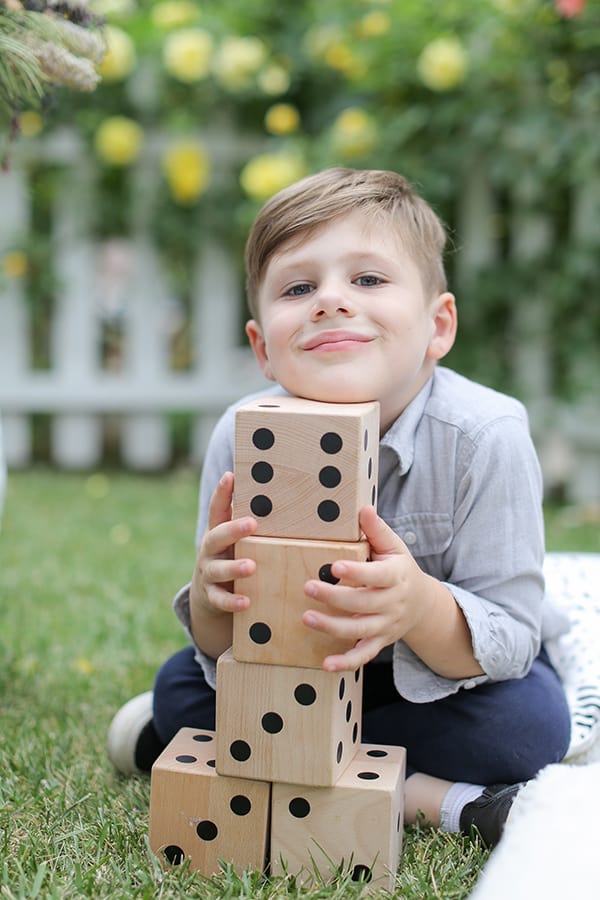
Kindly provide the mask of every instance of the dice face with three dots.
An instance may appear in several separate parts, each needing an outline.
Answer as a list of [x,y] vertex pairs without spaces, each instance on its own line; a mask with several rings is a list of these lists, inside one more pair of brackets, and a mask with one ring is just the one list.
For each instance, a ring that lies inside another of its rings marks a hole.
[[215,732],[183,727],[153,764],[151,778],[149,844],[165,867],[179,865],[188,859],[191,869],[210,875],[221,871],[219,859],[232,862],[238,871],[247,866],[263,870],[267,858],[270,787],[267,783],[219,776],[215,765],[216,743]]
[[343,640],[309,628],[302,621],[303,612],[315,606],[315,601],[305,595],[303,586],[310,578],[336,584],[340,580],[331,574],[331,563],[340,560],[365,562],[370,554],[367,541],[353,542],[314,541],[259,537],[249,537],[239,541],[234,549],[237,558],[252,558],[257,564],[255,573],[236,582],[234,589],[249,596],[251,603],[249,609],[236,612],[234,616],[233,647],[234,658],[241,661],[277,665],[321,668],[326,656],[344,653],[353,646],[354,641]]
[[216,764],[219,774],[270,781],[283,781],[301,784],[332,785],[352,759],[360,742],[362,710],[362,671],[335,673],[310,668],[275,666],[241,662],[234,660],[231,649],[220,656],[217,665],[216,722],[218,735]]
[[257,535],[266,536],[351,541],[360,540],[358,513],[363,505],[376,505],[377,493],[379,431],[379,403],[335,404],[310,401],[295,397],[262,397],[239,408],[236,415],[234,518],[252,514],[258,521]]
[[310,883],[316,866],[323,878],[331,877],[342,861],[354,879],[367,881],[375,887],[393,888],[402,845],[405,749],[395,746],[363,744],[333,787],[313,787],[281,783],[273,785],[270,848],[271,870],[275,875],[287,873],[298,876],[301,883]]

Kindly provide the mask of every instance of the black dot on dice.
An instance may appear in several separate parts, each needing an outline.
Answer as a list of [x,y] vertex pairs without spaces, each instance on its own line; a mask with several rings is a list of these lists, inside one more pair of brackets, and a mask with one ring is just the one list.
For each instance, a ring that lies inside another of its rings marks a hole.
[[355,722],[353,727],[352,736],[352,743],[356,745],[358,738],[358,722]]
[[325,522],[333,522],[340,516],[340,509],[338,504],[333,501],[327,500],[322,502],[318,505],[317,512],[320,519]]
[[341,762],[343,755],[343,745],[340,741],[337,747],[336,759],[338,764]]
[[279,714],[273,712],[269,712],[262,717],[261,722],[263,729],[270,734],[278,734],[283,728],[283,720]]
[[324,564],[319,570],[318,576],[321,581],[326,582],[332,584],[337,584],[340,579],[333,575],[331,569],[332,568],[331,564]]
[[351,880],[355,882],[367,882],[371,881],[372,877],[372,873],[370,867],[363,864],[358,864],[353,867],[352,873]]
[[270,641],[272,634],[270,627],[266,623],[258,622],[252,624],[249,630],[249,636],[254,643],[261,645],[268,643]]
[[251,808],[251,802],[249,798],[243,795],[234,795],[230,801],[230,809],[235,815],[244,816],[250,812]]
[[322,450],[326,453],[331,454],[335,454],[339,453],[343,445],[343,441],[340,435],[334,432],[327,432],[321,437],[320,444]]
[[304,818],[309,814],[311,809],[310,804],[305,798],[297,797],[290,801],[288,808],[291,815],[297,818]]
[[368,430],[365,429],[364,435],[363,438],[363,443],[365,452],[368,446]]
[[271,448],[275,441],[275,437],[272,431],[266,428],[259,428],[252,434],[252,442],[257,449],[263,450],[267,450]]
[[373,467],[373,463],[372,458],[369,458],[368,463],[367,470],[368,468],[368,479],[370,479],[372,475]]
[[233,758],[238,761],[243,762],[249,759],[251,752],[250,746],[244,740],[235,740],[230,746],[230,753]]
[[174,866],[181,865],[185,856],[184,851],[178,845],[169,845],[162,850],[163,855],[169,864]]
[[316,700],[317,695],[314,686],[304,683],[297,686],[294,691],[294,697],[298,703],[305,706],[312,705]]
[[212,735],[199,733],[193,736],[193,740],[199,742],[208,742],[213,740],[213,739]]
[[176,761],[181,762],[179,763],[189,764],[193,763],[197,761],[197,757],[192,755],[182,754],[177,756],[176,757]]
[[268,463],[263,461],[259,461],[252,466],[251,473],[253,480],[261,484],[266,484],[272,480],[274,472],[273,467]]
[[338,692],[339,699],[342,700],[344,696],[345,690],[345,679],[342,677],[340,680]]
[[265,495],[255,495],[250,502],[251,511],[258,517],[266,517],[272,512],[272,501]]
[[203,820],[196,826],[196,832],[199,838],[205,841],[212,841],[218,836],[218,828],[211,820]]
[[378,773],[370,771],[362,771],[357,774],[357,777],[363,780],[375,780],[379,779],[380,775]]
[[378,749],[372,749],[367,751],[366,755],[375,758],[382,758],[387,757],[388,753],[387,751]]
[[349,723],[350,722],[352,714],[352,702],[353,701],[349,700],[346,707],[346,714],[345,712],[346,722]]
[[374,486],[372,487],[371,498],[371,505],[374,506],[376,505],[376,487]]
[[321,485],[327,488],[335,488],[340,484],[342,477],[340,470],[333,466],[324,466],[319,473],[319,481]]
[[212,760],[207,760],[206,764],[208,767],[215,768],[216,764],[216,760],[214,759],[210,759]]
[[356,669],[354,673],[354,677],[355,683],[358,683],[360,678],[360,669]]

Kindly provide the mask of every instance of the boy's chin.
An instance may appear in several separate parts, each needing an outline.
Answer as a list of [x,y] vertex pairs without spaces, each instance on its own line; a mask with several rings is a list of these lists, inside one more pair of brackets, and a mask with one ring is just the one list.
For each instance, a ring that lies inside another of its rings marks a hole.
[[320,385],[305,383],[290,385],[282,385],[290,394],[310,400],[333,403],[356,403],[373,401],[379,399],[368,392],[367,386],[358,387],[354,384],[336,383],[333,378],[330,384]]

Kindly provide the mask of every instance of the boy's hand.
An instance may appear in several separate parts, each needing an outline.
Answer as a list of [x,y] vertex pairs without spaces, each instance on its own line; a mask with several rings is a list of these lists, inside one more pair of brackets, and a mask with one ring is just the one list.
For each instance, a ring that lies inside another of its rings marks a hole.
[[192,607],[201,606],[205,611],[215,613],[234,612],[248,607],[250,603],[249,597],[233,593],[233,581],[251,574],[255,571],[256,563],[249,559],[234,559],[234,546],[240,538],[253,534],[257,526],[256,520],[250,516],[232,520],[231,513],[234,479],[233,473],[227,471],[220,480],[211,499],[208,516],[208,527],[199,548],[190,591],[190,599]]
[[[322,666],[329,671],[354,670],[370,661],[386,646],[405,637],[432,613],[435,606],[435,592],[431,590],[432,579],[420,569],[406,545],[377,514],[373,507],[364,507],[359,514],[360,525],[371,547],[371,561],[364,563],[337,560],[332,566],[332,575],[344,580],[344,585],[335,585],[315,580],[307,581],[304,593],[322,603],[324,608],[306,611],[302,619],[306,625],[337,637],[356,641],[354,647],[342,655],[326,657]],[[329,615],[327,607],[336,611],[338,615]]]

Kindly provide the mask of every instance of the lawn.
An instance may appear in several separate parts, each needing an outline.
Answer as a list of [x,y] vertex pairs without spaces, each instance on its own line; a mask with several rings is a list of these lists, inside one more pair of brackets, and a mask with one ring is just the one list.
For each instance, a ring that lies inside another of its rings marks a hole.
[[[171,595],[188,578],[192,565],[198,475],[188,470],[154,478],[119,474],[67,475],[38,470],[11,474],[0,541],[0,592],[2,616],[0,635],[0,896],[10,898],[141,897],[344,897],[365,894],[366,888],[343,879],[311,890],[297,888],[292,878],[268,881],[255,872],[238,879],[230,871],[209,880],[184,870],[162,871],[147,847],[149,779],[121,779],[113,773],[105,753],[106,729],[116,709],[131,696],[150,687],[157,665],[186,641],[170,609]],[[407,829],[395,898],[462,898],[470,892],[487,853],[474,843],[426,829]],[[598,532],[575,510],[556,509],[548,512],[548,548],[600,551]]]

